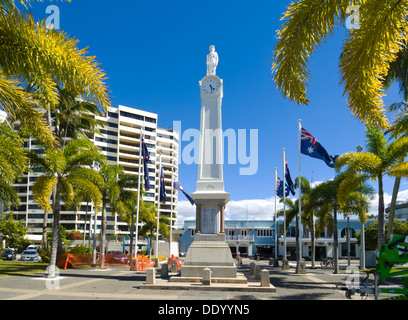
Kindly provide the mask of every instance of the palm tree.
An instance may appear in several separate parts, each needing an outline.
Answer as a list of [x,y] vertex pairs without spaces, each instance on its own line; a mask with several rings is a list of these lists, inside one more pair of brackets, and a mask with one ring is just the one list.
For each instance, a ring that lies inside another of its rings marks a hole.
[[20,202],[17,192],[12,186],[16,181],[22,177],[27,168],[28,159],[25,151],[23,145],[24,140],[15,132],[11,129],[7,123],[0,123],[0,199],[6,207],[15,206],[19,206]]
[[[94,57],[90,57],[85,49],[78,49],[78,41],[68,37],[66,33],[47,29],[45,21],[35,22],[32,16],[26,12],[20,12],[15,8],[14,1],[6,0],[0,2],[0,34],[0,103],[9,116],[20,121],[25,129],[42,142],[55,146],[55,142],[41,112],[36,109],[37,105],[47,109],[59,104],[58,86],[65,88],[72,92],[78,92],[84,100],[93,102],[106,110],[110,104],[105,83],[106,75],[100,68]],[[25,86],[32,87],[32,92],[24,91]],[[28,5],[32,1],[20,0],[24,5]]]
[[[133,257],[133,242],[134,216],[135,212],[137,208],[137,193],[134,187],[137,186],[138,180],[138,176],[131,174],[126,174],[123,172],[121,172],[118,177],[119,194],[119,198],[120,204],[115,206],[118,208],[118,214],[121,219],[127,223],[130,228],[131,232],[130,242],[129,247],[129,259],[131,264]],[[141,189],[139,205],[141,206],[143,205],[142,194],[145,193]],[[137,222],[136,225],[137,228]],[[137,257],[137,251],[136,254]]]
[[338,175],[333,179],[320,184],[314,188],[311,192],[310,198],[312,199],[313,207],[316,208],[316,215],[320,221],[332,221],[334,260],[335,264],[334,271],[335,275],[339,272],[338,259],[338,237],[337,214],[342,213],[348,214],[353,213],[362,212],[369,209],[369,204],[367,195],[371,193],[370,188],[362,183],[352,184],[354,185],[347,184],[348,188],[344,188],[341,193],[339,192],[341,183],[348,177],[343,173]]
[[[392,123],[391,129],[389,131],[391,134],[391,138],[397,139],[399,137],[408,136],[408,106],[406,102],[408,99],[408,48],[406,45],[399,53],[396,60],[391,63],[388,74],[384,80],[384,87],[388,90],[396,81],[398,84],[400,93],[404,101],[392,104],[389,108],[389,112],[398,111]],[[391,240],[393,232],[395,212],[397,199],[401,181],[401,176],[396,176],[395,179],[389,213],[387,233],[387,239]]]
[[[58,252],[62,248],[58,248],[60,234],[59,225],[61,206],[63,200],[65,208],[77,208],[84,199],[91,199],[94,203],[97,211],[101,204],[101,194],[99,190],[103,186],[103,181],[99,174],[89,167],[95,161],[102,163],[106,160],[97,147],[90,141],[86,139],[73,140],[62,149],[47,149],[43,158],[33,153],[30,154],[31,166],[40,169],[44,174],[37,179],[32,188],[33,198],[36,203],[48,212],[53,211],[53,223],[51,249],[50,264],[50,277],[55,276],[55,266]],[[53,196],[52,209],[49,200],[52,192]]]
[[376,128],[371,127],[367,127],[367,143],[366,141],[367,152],[363,152],[347,153],[339,157],[336,163],[336,171],[340,172],[341,169],[345,168],[345,172],[350,176],[357,176],[362,173],[366,174],[373,180],[378,181],[378,244],[379,249],[385,240],[384,201],[383,176],[387,174],[395,176],[406,172],[403,166],[407,164],[399,164],[402,159],[408,154],[408,137],[404,137],[396,140],[388,144],[382,131]]
[[111,209],[111,214],[119,213],[117,214],[126,221],[130,222],[129,218],[133,209],[132,206],[135,202],[138,194],[130,189],[137,185],[137,176],[125,174],[122,167],[118,165],[110,165],[106,164],[101,167],[100,173],[104,181],[103,186],[101,189],[102,197],[102,215],[101,238],[100,252],[101,260],[100,268],[105,268],[106,229],[106,218],[107,206],[109,205]]
[[[166,217],[162,215],[159,218],[159,230],[157,230],[157,206],[151,203],[144,203],[140,209],[140,220],[143,222],[143,226],[140,228],[139,233],[141,236],[153,238],[158,232],[164,237],[168,239],[170,238],[169,230],[170,220]],[[150,256],[150,251],[149,254]]]
[[99,128],[105,126],[104,122],[96,119],[96,115],[101,117],[102,113],[96,104],[81,99],[80,95],[66,89],[59,89],[59,103],[55,106],[52,109],[55,121],[54,133],[60,145],[64,146],[66,142],[67,138],[76,138],[93,136],[96,133],[100,133]]
[[284,22],[277,34],[279,40],[274,49],[272,69],[274,73],[274,81],[284,97],[301,105],[306,105],[310,102],[307,97],[307,86],[310,76],[307,66],[310,56],[314,53],[315,49],[324,43],[328,37],[334,33],[335,28],[341,25],[345,25],[350,17],[350,4],[358,5],[359,11],[359,28],[349,30],[339,61],[339,66],[341,79],[340,83],[344,86],[344,93],[348,98],[348,107],[356,118],[369,125],[385,129],[389,128],[388,121],[384,113],[383,90],[383,80],[387,74],[391,63],[396,59],[399,52],[405,47],[408,24],[406,13],[408,6],[408,2],[397,0],[381,0],[361,1],[339,0],[326,1],[318,0],[300,0],[290,4],[282,19]]

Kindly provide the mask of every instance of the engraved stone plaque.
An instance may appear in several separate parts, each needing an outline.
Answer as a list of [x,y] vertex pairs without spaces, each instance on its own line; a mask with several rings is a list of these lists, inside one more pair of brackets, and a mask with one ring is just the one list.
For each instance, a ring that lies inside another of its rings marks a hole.
[[219,231],[219,227],[220,211],[219,207],[215,206],[203,206],[201,209],[201,233],[206,234],[217,234]]

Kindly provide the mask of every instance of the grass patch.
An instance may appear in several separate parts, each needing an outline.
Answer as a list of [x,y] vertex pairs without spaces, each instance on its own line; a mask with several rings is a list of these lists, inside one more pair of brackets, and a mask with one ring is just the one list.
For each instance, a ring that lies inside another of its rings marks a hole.
[[0,259],[0,277],[16,275],[23,274],[38,273],[45,272],[45,271],[49,264],[48,263],[28,262],[1,261]]

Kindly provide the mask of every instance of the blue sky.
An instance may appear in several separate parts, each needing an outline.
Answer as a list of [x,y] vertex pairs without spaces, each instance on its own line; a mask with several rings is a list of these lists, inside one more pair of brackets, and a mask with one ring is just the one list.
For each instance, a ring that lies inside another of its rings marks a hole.
[[[46,7],[52,3],[60,8],[60,28],[71,36],[80,40],[80,48],[89,47],[89,53],[95,56],[109,77],[107,83],[111,92],[113,106],[122,105],[159,113],[159,127],[173,127],[173,121],[181,121],[182,130],[193,128],[199,129],[200,119],[200,96],[198,83],[206,74],[206,56],[210,45],[215,45],[220,59],[216,74],[224,80],[223,119],[223,129],[258,129],[258,170],[255,175],[247,176],[238,175],[242,164],[224,165],[225,190],[231,195],[231,202],[227,210],[227,217],[242,217],[242,211],[248,203],[249,216],[253,218],[271,218],[274,210],[269,199],[274,197],[274,168],[278,166],[278,175],[282,178],[282,148],[286,148],[286,154],[293,179],[298,175],[298,141],[297,120],[302,119],[303,126],[318,139],[330,154],[340,154],[355,150],[357,146],[365,144],[365,126],[353,118],[347,107],[339,81],[338,60],[346,30],[341,28],[311,57],[309,66],[312,78],[309,87],[310,106],[298,106],[283,99],[272,80],[271,61],[281,17],[290,1],[233,1],[225,0],[209,3],[188,0],[160,1],[120,1],[72,0],[71,3],[54,2],[34,3],[31,9],[36,19],[47,18]],[[335,172],[323,162],[302,155],[302,175],[315,181],[323,181],[333,178]],[[181,163],[179,169],[179,179],[187,191],[194,192],[197,176],[197,165],[188,165]],[[180,192],[180,219],[193,215],[195,210],[190,208]],[[394,88],[385,99],[387,105],[401,100]],[[391,195],[393,180],[386,178],[385,183],[385,192]],[[407,182],[403,181],[401,190],[407,190]],[[190,142],[183,141],[181,145],[181,151]],[[261,209],[258,203],[264,203]]]

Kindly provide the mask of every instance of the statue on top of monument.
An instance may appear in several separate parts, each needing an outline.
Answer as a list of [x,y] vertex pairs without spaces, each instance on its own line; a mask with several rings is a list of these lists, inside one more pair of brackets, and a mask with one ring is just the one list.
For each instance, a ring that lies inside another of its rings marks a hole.
[[215,48],[214,45],[211,45],[209,49],[210,51],[210,52],[207,56],[207,75],[216,75],[216,70],[219,60],[217,52],[215,52]]

